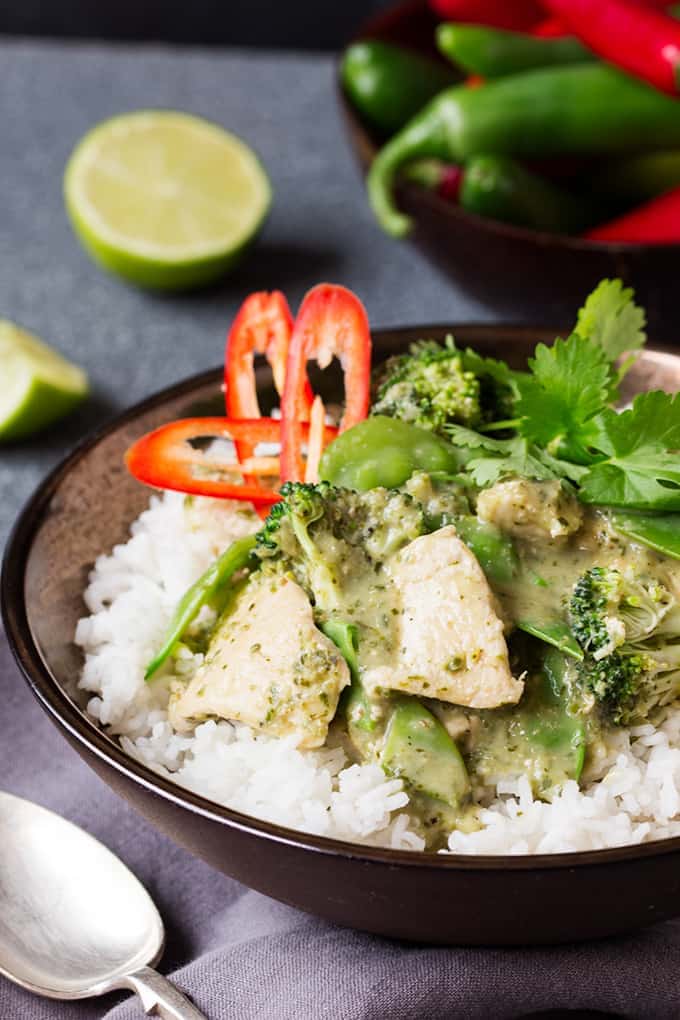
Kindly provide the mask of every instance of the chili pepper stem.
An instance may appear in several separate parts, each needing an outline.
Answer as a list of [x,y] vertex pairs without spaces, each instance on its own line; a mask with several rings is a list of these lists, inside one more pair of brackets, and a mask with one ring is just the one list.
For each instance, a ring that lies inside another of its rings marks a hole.
[[397,135],[384,146],[375,159],[370,169],[367,182],[369,201],[379,222],[388,233],[397,238],[406,236],[411,230],[413,220],[398,209],[394,199],[394,190],[397,172],[408,161],[426,157],[446,159],[450,156],[450,148],[445,144],[445,130],[437,130],[438,114],[431,103]]

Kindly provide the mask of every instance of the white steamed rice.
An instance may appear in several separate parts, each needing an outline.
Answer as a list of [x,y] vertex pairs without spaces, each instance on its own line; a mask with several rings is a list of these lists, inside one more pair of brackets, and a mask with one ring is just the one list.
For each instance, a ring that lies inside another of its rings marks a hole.
[[[86,656],[79,687],[91,694],[87,707],[91,716],[118,736],[124,749],[133,757],[182,786],[238,811],[300,830],[361,843],[416,850],[424,848],[403,810],[409,800],[399,780],[388,779],[377,765],[349,765],[341,750],[298,751],[288,740],[264,737],[242,725],[210,721],[197,726],[193,735],[174,734],[166,718],[170,680],[193,671],[200,659],[187,651],[174,663],[174,677],[167,672],[147,685],[143,669],[157,649],[176,604],[185,590],[231,541],[254,530],[260,522],[240,504],[168,494],[152,498],[150,507],[132,524],[130,541],[96,560],[84,597],[90,615],[78,621],[75,640]],[[487,805],[481,812],[482,829],[472,833],[452,832],[448,848],[456,853],[508,854],[542,853],[597,849],[680,835],[680,709],[675,709],[659,728],[647,725],[616,733],[589,786],[582,790],[572,781],[549,803],[533,799],[527,778],[501,781],[488,791]]]

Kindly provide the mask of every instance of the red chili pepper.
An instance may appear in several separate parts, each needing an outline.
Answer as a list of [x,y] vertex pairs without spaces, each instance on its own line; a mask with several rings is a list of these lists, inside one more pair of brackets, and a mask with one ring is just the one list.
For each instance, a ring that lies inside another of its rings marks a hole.
[[[257,508],[279,502],[280,497],[275,490],[255,484],[221,480],[210,476],[226,470],[231,474],[240,472],[238,461],[226,464],[222,461],[212,460],[202,451],[191,445],[191,440],[221,438],[247,443],[254,449],[259,443],[279,444],[281,435],[281,422],[270,418],[243,419],[239,420],[218,417],[182,419],[163,426],[142,437],[127,451],[125,459],[129,471],[140,481],[155,488],[175,490],[188,493],[219,498],[251,501]],[[279,458],[267,456],[252,458],[244,464],[251,475],[274,477],[279,473]],[[338,429],[326,425],[324,438],[326,445],[337,435]],[[298,422],[303,441],[309,437],[309,424]]]
[[[293,327],[293,318],[286,298],[280,291],[266,292],[252,293],[243,303],[229,331],[226,344],[224,379],[227,417],[234,419],[252,419],[261,417],[254,371],[254,353],[264,354],[271,367],[276,390],[281,395],[284,387],[287,356]],[[253,446],[246,442],[235,442],[237,458],[241,463],[253,455]],[[308,380],[306,384],[303,417],[307,421],[313,397]],[[255,478],[246,477],[245,482],[254,484]]]
[[446,200],[454,203],[458,202],[464,177],[464,169],[456,165],[451,164],[445,167],[442,171],[441,177],[437,189],[437,193]]
[[370,398],[371,341],[368,320],[363,304],[351,291],[339,285],[319,284],[307,293],[298,312],[290,344],[282,404],[281,448],[281,477],[283,481],[301,481],[305,476],[305,467],[302,455],[303,432],[301,418],[304,397],[307,361],[314,359],[324,369],[335,355],[340,359],[344,373],[345,409],[340,425],[340,432],[364,419],[368,413]]
[[663,195],[606,224],[593,228],[585,235],[588,239],[600,241],[636,243],[650,243],[667,244],[680,242],[680,187]]
[[565,27],[562,21],[555,17],[551,17],[542,21],[531,29],[531,34],[538,38],[561,38],[570,34],[570,33]]
[[276,389],[280,395],[283,390],[286,360],[293,326],[293,318],[285,297],[280,291],[252,293],[243,303],[229,331],[225,353],[225,394],[227,415],[233,418],[259,418],[261,414],[258,401],[253,362],[255,353],[264,354],[272,368]]
[[539,3],[534,0],[430,0],[430,5],[437,14],[448,20],[467,22],[508,29],[522,30],[529,29],[541,19],[543,15]]
[[543,0],[546,7],[564,22],[567,28],[598,55],[665,92],[676,95],[680,90],[680,23],[665,13],[643,5],[635,0]]

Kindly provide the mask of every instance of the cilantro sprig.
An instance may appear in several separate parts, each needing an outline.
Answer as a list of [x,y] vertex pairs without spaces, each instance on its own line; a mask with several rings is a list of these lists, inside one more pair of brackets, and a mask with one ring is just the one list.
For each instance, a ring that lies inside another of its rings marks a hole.
[[[618,280],[603,280],[578,313],[575,330],[567,339],[558,339],[552,347],[539,343],[529,364],[529,373],[512,373],[512,397],[509,420],[498,423],[503,439],[455,426],[448,428],[451,441],[466,453],[465,471],[473,484],[484,488],[503,478],[516,475],[540,480],[559,479],[574,488],[582,502],[641,510],[680,511],[680,396],[658,391],[639,394],[629,410],[617,411],[613,406],[619,395],[619,384],[645,342],[645,312],[634,303],[633,292]],[[485,425],[485,433],[495,428],[493,423]]]

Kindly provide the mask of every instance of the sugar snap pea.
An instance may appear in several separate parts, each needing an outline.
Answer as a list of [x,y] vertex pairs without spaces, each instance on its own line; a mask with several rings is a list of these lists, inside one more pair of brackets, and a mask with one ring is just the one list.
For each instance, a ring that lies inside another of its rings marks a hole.
[[204,605],[212,604],[218,611],[230,592],[230,582],[236,573],[248,567],[251,562],[251,555],[255,545],[255,536],[247,536],[234,542],[186,592],[179,603],[169,626],[162,646],[148,666],[145,673],[145,680],[149,681],[171,654],[173,650]]

